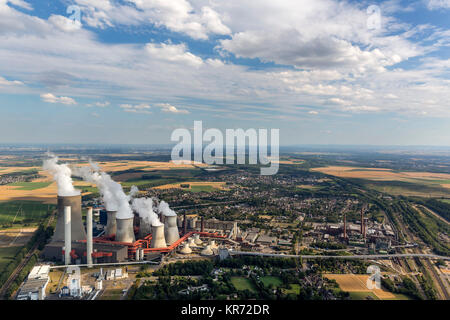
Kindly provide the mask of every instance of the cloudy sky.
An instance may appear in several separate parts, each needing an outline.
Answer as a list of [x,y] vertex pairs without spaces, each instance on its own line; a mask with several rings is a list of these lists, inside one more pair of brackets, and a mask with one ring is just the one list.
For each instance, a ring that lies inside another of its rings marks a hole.
[[194,120],[202,120],[204,128],[279,128],[281,144],[450,145],[450,0],[386,1],[272,0],[0,0],[0,143],[169,143],[171,131],[177,128],[192,128]]

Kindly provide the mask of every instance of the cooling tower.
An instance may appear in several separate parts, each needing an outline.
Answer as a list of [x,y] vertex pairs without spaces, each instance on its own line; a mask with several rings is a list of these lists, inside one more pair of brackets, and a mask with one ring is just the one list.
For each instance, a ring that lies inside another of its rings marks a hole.
[[136,241],[135,238],[133,224],[134,218],[130,218],[128,219],[116,219],[117,228],[116,232],[115,241],[120,242],[132,243]]
[[105,236],[111,236],[116,234],[117,225],[116,224],[116,211],[107,211],[107,223],[106,227]]
[[205,256],[209,256],[213,255],[213,252],[210,245],[208,245],[205,247],[206,248],[202,250],[200,254]]
[[150,230],[152,230],[150,222],[147,222],[147,219],[142,218],[138,219],[140,220],[139,235],[138,235],[141,239],[148,235],[153,231]]
[[82,220],[81,205],[81,195],[74,196],[57,196],[57,220],[54,234],[52,240],[53,242],[58,241],[64,241],[64,208],[67,206],[71,207],[71,240],[73,241],[86,239],[86,234]]
[[199,234],[195,234],[194,236],[194,240],[196,244],[197,245],[201,245],[203,243],[201,239],[200,240],[200,236]]
[[185,243],[184,245],[179,252],[182,254],[191,254],[192,252],[192,250],[190,248],[188,243]]
[[179,233],[177,225],[177,216],[166,216],[165,237],[167,244],[167,245],[171,245],[179,239]]
[[164,235],[164,225],[159,225],[161,226],[153,226],[152,229],[152,238],[150,246],[152,248],[162,248],[167,247],[166,241]]

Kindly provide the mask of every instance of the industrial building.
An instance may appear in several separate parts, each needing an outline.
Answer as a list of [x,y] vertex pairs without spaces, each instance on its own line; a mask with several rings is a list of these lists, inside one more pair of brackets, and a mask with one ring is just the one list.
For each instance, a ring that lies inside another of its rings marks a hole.
[[49,277],[50,265],[43,265],[41,266],[35,266],[31,271],[28,276],[26,280],[19,289],[16,299],[19,300],[44,300],[46,296],[45,291],[47,286],[49,282]]

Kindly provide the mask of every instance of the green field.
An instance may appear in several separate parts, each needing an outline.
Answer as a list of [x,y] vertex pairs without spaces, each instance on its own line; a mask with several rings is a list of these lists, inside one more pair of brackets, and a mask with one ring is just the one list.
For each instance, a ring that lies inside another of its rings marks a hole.
[[366,300],[367,297],[370,297],[374,299],[372,300],[380,300],[374,293],[370,292],[350,292],[350,298],[353,300]]
[[82,193],[90,192],[91,193],[97,193],[99,192],[97,187],[87,186],[77,186],[74,188],[81,190]]
[[449,204],[450,204],[450,199],[439,199],[439,201]]
[[290,284],[290,289],[283,289],[283,292],[287,294],[296,294],[296,295],[300,294],[300,285],[298,284]]
[[16,246],[12,247],[0,248],[0,273],[8,263],[14,259],[14,258],[17,254],[22,248],[21,246]]
[[153,187],[162,185],[167,184],[174,183],[174,180],[164,179],[146,179],[142,180],[131,180],[124,182],[120,183],[125,187],[130,187],[134,185],[138,187],[140,186],[144,186]]
[[49,186],[52,182],[18,182],[9,184],[7,185],[11,186],[18,186],[21,187],[16,189],[18,190],[35,190],[44,188]]
[[9,224],[36,223],[46,216],[48,212],[55,209],[55,205],[41,204],[43,203],[32,201],[7,201],[5,202],[0,202],[0,226],[5,224]]
[[271,285],[275,288],[281,285],[282,283],[281,279],[279,277],[269,276],[263,276],[265,277],[261,277],[260,281],[261,280],[265,286],[269,286]]
[[249,279],[242,277],[232,277],[231,280],[232,283],[237,290],[241,291],[245,290],[249,290],[253,292],[257,292],[256,291],[252,283]]

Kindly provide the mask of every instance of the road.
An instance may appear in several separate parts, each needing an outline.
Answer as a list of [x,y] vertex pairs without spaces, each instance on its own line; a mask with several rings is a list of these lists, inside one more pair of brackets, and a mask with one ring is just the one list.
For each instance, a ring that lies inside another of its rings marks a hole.
[[384,254],[362,255],[334,256],[318,255],[295,255],[273,254],[267,253],[235,251],[229,251],[230,255],[244,255],[265,256],[269,257],[290,258],[315,259],[366,259],[370,260],[398,258],[413,258],[415,257],[420,258],[437,259],[450,260],[450,257],[436,255],[434,254],[406,253],[408,254]]

